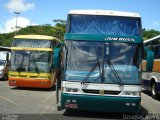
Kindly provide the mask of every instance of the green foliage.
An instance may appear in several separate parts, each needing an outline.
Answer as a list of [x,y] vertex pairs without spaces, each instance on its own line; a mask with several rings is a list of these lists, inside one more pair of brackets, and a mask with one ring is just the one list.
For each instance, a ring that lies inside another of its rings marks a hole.
[[144,40],[145,40],[149,39],[158,35],[160,35],[160,31],[155,30],[151,29],[152,30],[147,30],[143,29],[142,32]]
[[[62,41],[63,41],[63,37],[65,32],[66,21],[65,20],[61,20],[57,19],[58,20],[54,20],[52,21],[56,23],[55,26],[51,26],[50,24],[41,25],[33,26],[29,26],[25,28],[21,28],[21,29],[17,31],[16,35],[25,35],[30,34],[35,35],[33,34],[38,35],[47,35],[56,37]],[[10,32],[12,33],[6,33],[0,34],[0,46],[11,46],[11,43],[15,34],[15,32]]]
[[6,33],[0,34],[0,46],[11,46],[11,43],[12,39],[15,34],[16,33],[12,32],[10,33]]
[[58,39],[63,40],[64,34],[66,30],[66,20],[63,20],[55,19],[52,21],[56,23],[54,29],[54,33],[55,37],[60,38]]
[[62,25],[64,28],[65,26],[67,21],[66,20],[54,19],[53,18],[53,22],[57,23],[56,24],[55,26]]
[[29,26],[25,28],[20,29],[17,33],[17,35],[22,35],[31,34],[46,35],[53,36],[53,32],[51,31],[53,31],[53,27],[49,25],[40,25],[38,26]]

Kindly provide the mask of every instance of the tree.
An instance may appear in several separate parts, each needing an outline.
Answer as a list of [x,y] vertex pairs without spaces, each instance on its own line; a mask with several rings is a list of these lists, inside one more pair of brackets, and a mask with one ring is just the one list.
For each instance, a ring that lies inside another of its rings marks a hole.
[[66,20],[55,19],[52,21],[56,23],[54,29],[54,35],[61,40],[63,40],[64,34],[66,30]]
[[143,37],[145,41],[146,40],[149,39],[158,35],[160,35],[160,31],[154,30],[155,29],[147,30],[144,28],[142,30]]

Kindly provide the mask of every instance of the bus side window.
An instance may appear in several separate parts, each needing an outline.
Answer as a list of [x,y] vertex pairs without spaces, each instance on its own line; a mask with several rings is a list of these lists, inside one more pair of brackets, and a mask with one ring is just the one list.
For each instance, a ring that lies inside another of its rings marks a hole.
[[160,44],[158,44],[158,57],[160,60]]
[[160,59],[160,53],[159,48],[160,50],[160,44],[159,40],[156,40],[152,42],[152,51],[154,51],[155,60],[156,59]]
[[158,59],[158,46],[157,45],[153,45],[153,50],[155,54],[153,55],[155,55],[155,59]]

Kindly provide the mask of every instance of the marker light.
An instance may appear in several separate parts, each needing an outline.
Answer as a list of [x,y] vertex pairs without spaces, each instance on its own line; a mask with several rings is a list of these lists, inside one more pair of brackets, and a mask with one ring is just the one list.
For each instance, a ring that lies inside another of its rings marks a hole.
[[76,88],[67,88],[63,87],[62,90],[64,92],[78,92],[78,89]]

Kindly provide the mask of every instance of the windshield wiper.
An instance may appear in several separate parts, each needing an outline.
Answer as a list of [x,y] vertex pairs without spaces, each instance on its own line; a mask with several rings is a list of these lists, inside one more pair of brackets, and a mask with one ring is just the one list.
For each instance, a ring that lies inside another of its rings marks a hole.
[[26,68],[22,67],[24,60],[24,54],[23,56],[23,60],[22,58],[20,65],[15,69],[19,72],[25,71],[25,69]]
[[109,59],[106,60],[106,61],[109,66],[113,72],[113,73],[117,80],[120,86],[123,86],[124,85],[122,81],[114,67],[111,63]]
[[35,60],[34,55],[33,57],[33,62],[35,65],[35,70],[39,75],[39,69]]
[[[98,57],[97,52],[96,52],[97,60],[97,62],[92,68],[89,72],[81,83],[82,84],[86,83],[87,81],[88,83],[88,80],[91,75],[98,65],[99,68],[100,78],[102,78],[102,76],[100,68],[100,62]],[[98,79],[99,79],[99,77],[95,79],[94,82]],[[98,50],[95,48],[96,50],[94,51],[96,51]]]
[[97,61],[97,62],[92,68],[89,72],[81,83],[82,84],[86,83],[91,75],[94,71],[98,65],[100,65],[99,61]]

